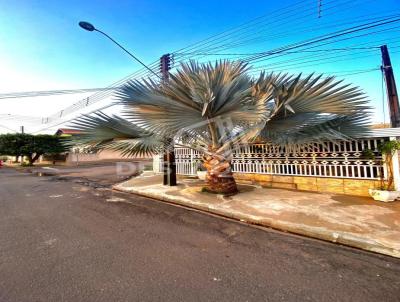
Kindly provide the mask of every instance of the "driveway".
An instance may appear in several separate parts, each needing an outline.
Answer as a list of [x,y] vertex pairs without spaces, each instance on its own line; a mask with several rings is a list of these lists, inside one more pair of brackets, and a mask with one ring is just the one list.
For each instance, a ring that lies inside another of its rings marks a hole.
[[400,260],[337,245],[269,230],[249,226],[137,196],[113,192],[92,182],[83,183],[73,178],[39,177],[4,168],[0,172],[0,301],[14,302],[33,301],[274,301],[400,301]]

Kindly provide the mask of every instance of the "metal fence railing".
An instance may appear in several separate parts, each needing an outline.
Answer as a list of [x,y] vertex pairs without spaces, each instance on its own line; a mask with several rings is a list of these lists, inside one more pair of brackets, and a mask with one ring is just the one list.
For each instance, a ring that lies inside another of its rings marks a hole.
[[[232,167],[233,172],[281,175],[304,176],[330,177],[341,178],[372,179],[378,179],[384,171],[382,160],[382,156],[378,150],[378,145],[386,139],[384,138],[371,138],[365,139],[332,142],[316,143],[287,147],[270,144],[253,144],[241,146],[233,152]],[[184,175],[196,175],[197,164],[201,159],[201,153],[195,150],[188,148],[175,148],[175,154],[177,174]],[[154,172],[161,172],[163,168],[162,157],[158,155],[154,157],[153,168]],[[374,155],[373,159],[365,157],[365,150],[372,150]]]

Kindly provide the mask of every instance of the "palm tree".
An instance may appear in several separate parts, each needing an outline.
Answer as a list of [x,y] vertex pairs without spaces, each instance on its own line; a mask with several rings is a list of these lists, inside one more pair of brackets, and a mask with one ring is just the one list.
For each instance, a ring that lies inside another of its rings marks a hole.
[[129,81],[117,92],[117,98],[124,107],[123,118],[101,113],[80,118],[74,125],[83,133],[77,138],[80,143],[100,149],[109,149],[119,151],[126,155],[153,154],[164,149],[168,141],[201,151],[204,155],[203,163],[207,170],[206,189],[211,192],[230,194],[238,192],[231,168],[232,151],[239,145],[257,140],[289,145],[319,140],[347,139],[366,132],[369,113],[367,98],[360,89],[338,81],[333,77],[326,77],[311,75],[304,77],[302,75],[292,76],[285,74],[266,74],[262,72],[256,79],[248,75],[249,67],[241,62],[218,61],[214,64],[200,64],[192,61],[181,66],[170,78],[169,83],[157,83],[151,80]]

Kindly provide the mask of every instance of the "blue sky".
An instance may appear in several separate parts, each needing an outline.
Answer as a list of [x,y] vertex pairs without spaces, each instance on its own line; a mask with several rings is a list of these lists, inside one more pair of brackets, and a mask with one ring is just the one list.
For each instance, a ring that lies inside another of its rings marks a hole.
[[146,62],[153,61],[165,53],[175,50],[233,26],[237,25],[244,21],[258,16],[260,12],[267,9],[266,5],[256,8],[262,1],[254,1],[245,12],[238,1],[201,1],[197,3],[190,1],[2,1],[0,16],[0,38],[8,42],[1,45],[1,57],[19,69],[35,70],[36,73],[57,79],[61,82],[70,82],[81,87],[90,87],[98,85],[106,85],[134,71],[139,66],[111,43],[99,35],[81,30],[77,25],[80,20],[88,20],[111,35]]
[[[338,26],[343,23],[396,13],[400,13],[400,4],[398,0],[354,0],[322,1],[322,18],[317,18],[317,0],[293,1],[239,1],[235,0],[227,1],[91,1],[0,1],[0,92],[101,87],[106,86],[140,68],[140,66],[109,41],[97,33],[91,33],[81,30],[77,25],[80,20],[89,21],[112,36],[147,63],[157,60],[162,54],[176,50],[265,14],[272,17],[260,24],[260,33],[254,36],[254,41],[235,48],[227,48],[224,52],[242,53],[261,52],[353,25]],[[313,60],[313,54],[295,54],[268,62],[291,72],[330,72],[360,70],[379,67],[380,61],[379,51],[366,52],[366,58],[359,58],[361,50],[348,53],[337,53],[342,57],[327,63],[293,64],[307,55],[303,60]],[[0,112],[34,116],[46,116],[75,102],[87,94],[45,98],[3,100]],[[396,47],[400,45],[400,31],[394,30],[324,47],[329,48],[342,47],[379,44],[386,39],[394,42],[388,44],[393,53],[392,60],[395,71],[400,72],[400,57]],[[383,120],[381,104],[381,74],[377,71],[346,77],[346,80],[361,86],[373,100],[373,105],[378,108],[375,121]],[[293,12],[280,18],[270,12],[284,8],[289,11],[291,7]],[[257,26],[242,38],[248,38],[257,32]],[[280,38],[268,39],[277,33],[286,33]],[[308,10],[305,18],[295,17]],[[286,63],[276,63],[284,60],[294,60]],[[260,62],[258,66],[264,66],[266,62]],[[214,55],[205,59],[216,59]]]

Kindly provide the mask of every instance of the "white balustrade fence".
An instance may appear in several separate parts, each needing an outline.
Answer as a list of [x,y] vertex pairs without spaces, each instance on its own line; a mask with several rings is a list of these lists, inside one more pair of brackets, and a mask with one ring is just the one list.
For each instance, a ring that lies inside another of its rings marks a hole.
[[[201,163],[201,156],[202,156],[200,152],[189,148],[175,148],[174,151],[175,153],[176,171],[178,175],[196,175],[198,165]],[[153,172],[159,173],[163,171],[163,155],[161,154],[153,157]]]
[[[232,166],[233,172],[301,176],[331,177],[340,178],[373,179],[378,179],[382,173],[385,173],[382,161],[382,156],[378,151],[378,145],[387,138],[369,138],[367,139],[307,144],[295,147],[288,148],[281,146],[269,144],[254,144],[242,146],[233,153]],[[196,175],[197,165],[201,160],[201,154],[197,151],[187,148],[175,148],[176,166],[177,174],[184,175]],[[163,168],[162,156],[155,156],[153,165],[155,172],[161,172]],[[373,160],[365,157],[363,151],[370,150],[376,155]]]

